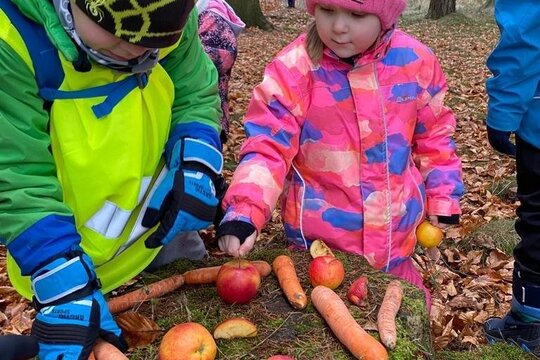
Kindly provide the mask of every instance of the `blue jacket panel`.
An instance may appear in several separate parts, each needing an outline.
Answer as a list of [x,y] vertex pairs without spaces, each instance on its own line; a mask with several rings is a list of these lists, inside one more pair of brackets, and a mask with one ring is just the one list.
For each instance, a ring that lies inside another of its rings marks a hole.
[[487,80],[486,86],[489,97],[487,123],[490,127],[504,131],[514,131],[523,139],[536,147],[540,148],[540,29],[539,21],[540,17],[540,2],[536,0],[495,0],[495,16],[500,32],[500,41],[487,60],[487,65],[493,76]]

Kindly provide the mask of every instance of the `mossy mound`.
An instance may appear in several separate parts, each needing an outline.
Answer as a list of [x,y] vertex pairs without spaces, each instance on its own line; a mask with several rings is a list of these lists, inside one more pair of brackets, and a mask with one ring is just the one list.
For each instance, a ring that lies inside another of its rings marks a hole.
[[[257,325],[258,335],[254,338],[217,341],[218,349],[218,359],[264,359],[276,354],[286,354],[296,359],[355,359],[352,355],[339,343],[311,304],[304,310],[299,311],[292,308],[283,295],[276,278],[273,274],[263,279],[259,295],[247,305],[227,305],[219,298],[214,285],[184,286],[175,292],[141,306],[137,311],[152,318],[166,331],[175,324],[190,321],[202,323],[211,333],[219,322],[232,317],[242,316],[249,319]],[[351,314],[372,336],[379,337],[375,330],[377,312],[385,292],[386,286],[394,277],[372,269],[362,257],[335,252],[336,256],[343,262],[346,270],[345,281],[336,291],[349,307]],[[398,340],[396,349],[389,352],[390,358],[396,360],[433,358],[433,349],[423,293],[411,285],[404,283],[404,297],[397,321],[398,327]],[[253,251],[248,260],[265,260],[270,263],[278,255],[287,254],[293,259],[302,285],[309,295],[312,289],[307,272],[308,265],[311,258],[308,251],[292,251],[272,249]],[[149,282],[194,268],[218,265],[231,259],[229,257],[205,262],[179,261],[169,266],[158,273],[145,276],[145,282]],[[364,308],[359,308],[350,304],[346,299],[346,293],[350,284],[361,275],[367,276],[369,281],[369,294]],[[154,344],[131,351],[130,359],[156,359],[158,340]]]

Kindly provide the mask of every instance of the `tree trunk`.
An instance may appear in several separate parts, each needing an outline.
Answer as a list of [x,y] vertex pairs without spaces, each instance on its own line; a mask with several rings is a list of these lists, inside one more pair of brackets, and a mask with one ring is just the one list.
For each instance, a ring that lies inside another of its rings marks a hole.
[[486,9],[490,8],[494,6],[494,0],[486,0],[484,4],[482,5],[481,9]]
[[426,18],[429,19],[436,20],[441,18],[456,11],[456,0],[430,0],[430,4]]
[[272,30],[274,27],[266,18],[262,12],[259,0],[228,0],[228,2],[233,8],[238,16],[245,22],[248,27],[256,26],[264,30]]

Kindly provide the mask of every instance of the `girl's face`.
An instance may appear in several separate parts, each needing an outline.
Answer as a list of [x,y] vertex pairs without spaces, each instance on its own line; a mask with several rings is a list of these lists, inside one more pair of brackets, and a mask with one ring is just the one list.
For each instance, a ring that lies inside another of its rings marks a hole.
[[348,58],[364,52],[372,46],[376,41],[381,33],[381,24],[379,19],[376,15],[367,13],[355,12],[349,10],[327,5],[316,4],[314,15],[317,31],[323,43],[341,58]]
[[139,57],[149,50],[148,48],[132,44],[115,36],[102,28],[90,19],[73,1],[71,5],[75,29],[81,40],[89,47],[111,58],[122,61],[130,60]]

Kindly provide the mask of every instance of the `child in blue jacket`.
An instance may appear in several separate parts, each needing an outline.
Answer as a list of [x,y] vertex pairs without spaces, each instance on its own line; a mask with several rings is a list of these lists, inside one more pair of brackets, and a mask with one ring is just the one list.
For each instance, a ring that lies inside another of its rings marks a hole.
[[[516,344],[539,357],[540,353],[540,118],[540,95],[539,91],[540,79],[540,27],[537,22],[540,17],[540,3],[536,0],[495,0],[495,17],[500,30],[500,41],[488,59],[487,64],[493,75],[486,83],[489,98],[487,118],[487,129],[489,142],[494,149],[516,158],[517,194],[520,201],[515,228],[521,240],[514,249],[513,296],[510,312],[503,318],[493,318],[488,320],[484,327],[489,342],[504,341]],[[511,133],[515,133],[516,145],[509,141]]]

